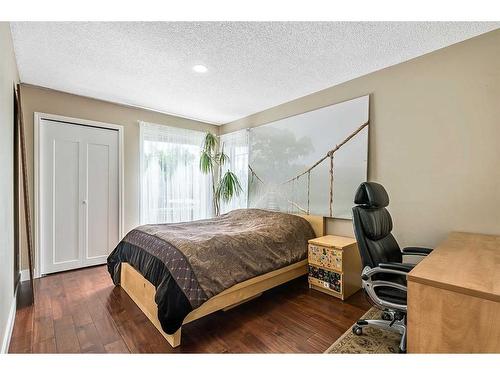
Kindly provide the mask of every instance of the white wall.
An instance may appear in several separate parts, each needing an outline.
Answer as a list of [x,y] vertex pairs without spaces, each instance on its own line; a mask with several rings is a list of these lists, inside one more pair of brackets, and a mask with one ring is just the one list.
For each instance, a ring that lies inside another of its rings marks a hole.
[[13,87],[19,80],[13,49],[9,24],[5,22],[0,22],[0,226],[1,230],[0,241],[0,340],[1,350],[5,352],[11,329],[14,298],[14,224],[13,158],[13,132],[14,118]]

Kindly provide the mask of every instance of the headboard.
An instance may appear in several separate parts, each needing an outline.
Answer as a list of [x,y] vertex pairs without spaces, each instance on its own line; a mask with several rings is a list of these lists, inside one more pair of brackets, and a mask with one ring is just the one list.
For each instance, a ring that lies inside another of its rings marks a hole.
[[309,222],[315,233],[317,237],[325,236],[326,232],[326,218],[322,216],[308,215],[298,214],[296,215],[302,217],[305,219]]

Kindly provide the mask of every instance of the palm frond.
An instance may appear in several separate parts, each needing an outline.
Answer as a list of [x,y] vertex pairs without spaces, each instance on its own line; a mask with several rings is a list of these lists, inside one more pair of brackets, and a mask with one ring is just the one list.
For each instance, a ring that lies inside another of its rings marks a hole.
[[229,162],[230,160],[229,156],[222,151],[223,152],[217,153],[215,159],[216,159],[218,164],[222,166]]
[[211,155],[217,148],[218,144],[218,139],[216,135],[212,133],[208,132],[207,132],[204,139],[203,146],[203,150],[207,152],[207,153]]
[[217,196],[225,202],[229,202],[234,196],[238,196],[242,191],[242,188],[238,179],[235,174],[228,170],[219,181],[216,191]]
[[200,157],[199,166],[201,171],[206,174],[211,172],[213,169],[213,160],[209,153],[205,150],[203,150]]

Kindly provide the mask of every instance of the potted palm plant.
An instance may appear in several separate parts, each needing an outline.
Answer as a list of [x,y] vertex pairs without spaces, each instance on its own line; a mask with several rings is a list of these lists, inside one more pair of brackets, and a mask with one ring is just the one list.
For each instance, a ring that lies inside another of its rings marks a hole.
[[210,174],[212,178],[213,205],[215,216],[220,216],[220,205],[221,201],[228,203],[234,197],[239,195],[242,191],[240,183],[236,175],[228,169],[223,175],[223,166],[229,162],[229,158],[224,152],[224,144],[220,145],[218,137],[212,133],[208,132],[205,137],[199,163],[200,169],[204,174]]

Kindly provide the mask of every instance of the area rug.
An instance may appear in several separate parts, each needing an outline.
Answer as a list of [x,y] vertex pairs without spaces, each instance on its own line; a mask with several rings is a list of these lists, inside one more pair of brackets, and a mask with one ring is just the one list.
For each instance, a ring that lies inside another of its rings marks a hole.
[[[357,337],[352,331],[352,327],[347,331],[328,348],[324,353],[333,354],[374,354],[395,353],[399,352],[399,345],[401,337],[399,334],[393,332],[372,327],[367,327],[363,328],[363,335]],[[373,307],[359,319],[381,319],[381,311]]]

